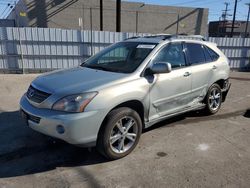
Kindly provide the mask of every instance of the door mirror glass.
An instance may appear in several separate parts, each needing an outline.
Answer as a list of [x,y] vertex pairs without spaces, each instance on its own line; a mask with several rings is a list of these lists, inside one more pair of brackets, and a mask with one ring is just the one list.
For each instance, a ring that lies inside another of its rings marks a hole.
[[156,74],[167,73],[171,72],[172,68],[171,69],[171,65],[170,63],[160,62],[159,63],[153,64],[151,68],[150,69],[153,74]]

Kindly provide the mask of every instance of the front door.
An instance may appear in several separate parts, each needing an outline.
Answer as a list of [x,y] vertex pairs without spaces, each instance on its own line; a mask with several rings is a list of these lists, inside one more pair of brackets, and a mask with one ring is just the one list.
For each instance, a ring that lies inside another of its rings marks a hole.
[[166,63],[170,63],[172,67],[172,71],[169,73],[159,74],[155,74],[153,83],[151,84],[150,93],[150,102],[149,119],[150,121],[166,115],[180,111],[186,107],[187,107],[191,100],[191,76],[192,76],[191,72],[190,67],[186,66],[185,55],[184,57],[183,47],[182,43],[171,43],[163,47],[152,60],[152,64],[161,63],[165,62]]

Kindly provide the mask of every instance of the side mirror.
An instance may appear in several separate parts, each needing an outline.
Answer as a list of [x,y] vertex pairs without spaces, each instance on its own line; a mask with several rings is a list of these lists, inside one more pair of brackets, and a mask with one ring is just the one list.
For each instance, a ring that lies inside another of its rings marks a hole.
[[155,65],[154,63],[150,69],[153,74],[156,74],[167,73],[171,72],[172,68],[171,69],[171,64],[169,63],[156,63]]

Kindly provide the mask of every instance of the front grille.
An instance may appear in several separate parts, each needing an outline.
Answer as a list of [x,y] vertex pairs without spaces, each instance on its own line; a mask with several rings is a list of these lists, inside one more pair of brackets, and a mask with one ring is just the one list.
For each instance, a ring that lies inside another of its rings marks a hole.
[[35,116],[34,116],[30,114],[29,114],[26,112],[22,110],[21,109],[23,117],[27,120],[33,121],[34,122],[38,124],[40,123],[40,119],[42,118]]
[[37,89],[30,85],[29,90],[28,88],[27,95],[28,99],[34,102],[39,103],[40,103],[47,99],[51,94],[45,92]]

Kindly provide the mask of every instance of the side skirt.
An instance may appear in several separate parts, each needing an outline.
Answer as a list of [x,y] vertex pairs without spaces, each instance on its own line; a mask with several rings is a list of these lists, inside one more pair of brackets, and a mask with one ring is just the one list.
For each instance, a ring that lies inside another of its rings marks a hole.
[[200,104],[190,107],[184,108],[183,110],[173,113],[165,115],[151,121],[147,122],[145,122],[145,128],[147,128],[159,122],[170,118],[178,115],[183,114],[187,112],[195,110],[199,110],[205,108],[206,105],[204,104]]

